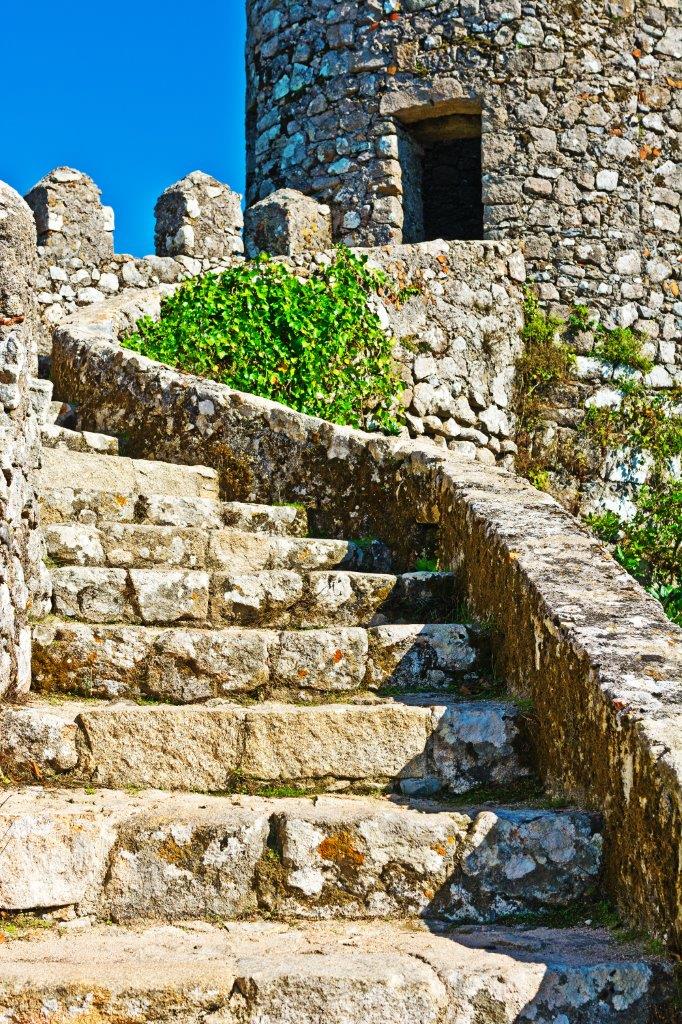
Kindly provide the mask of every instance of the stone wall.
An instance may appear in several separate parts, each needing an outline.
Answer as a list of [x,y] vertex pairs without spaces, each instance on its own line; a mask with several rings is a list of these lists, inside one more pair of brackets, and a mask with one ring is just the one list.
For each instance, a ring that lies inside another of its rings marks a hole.
[[[417,289],[404,305],[376,304],[383,324],[397,339],[396,355],[406,387],[403,397],[407,416],[406,434],[415,437],[424,435],[468,457],[509,466],[514,455],[513,418],[510,410],[515,361],[520,351],[521,303],[525,268],[522,256],[511,242],[438,243],[375,249],[366,253],[376,265],[383,267],[401,287]],[[113,253],[113,210],[102,206],[99,189],[88,176],[69,168],[59,168],[44,177],[26,196],[35,214],[38,233],[37,303],[43,325],[40,341],[41,354],[50,355],[52,329],[73,313],[134,290],[176,284],[190,277],[229,266],[243,255],[242,216],[238,194],[199,171],[166,189],[155,206],[157,255],[140,258]],[[332,254],[318,251],[330,245],[327,211],[297,193],[283,194],[251,217],[246,230],[252,256],[257,253],[257,235],[269,250],[290,253],[287,263],[303,276]]]
[[[525,273],[524,258],[512,242],[436,242],[386,247],[358,251],[384,270],[399,287],[415,291],[402,305],[377,300],[374,304],[385,327],[396,339],[395,355],[406,387],[402,397],[407,423],[405,433],[411,437],[427,436],[440,446],[467,458],[511,467],[515,450],[512,405],[516,361],[521,351],[522,304]],[[304,253],[286,260],[298,273],[304,275],[331,254]]]
[[133,324],[143,302],[149,308],[154,293],[140,293],[83,311],[56,329],[53,363],[56,387],[79,403],[85,427],[125,433],[131,454],[185,463],[210,464],[220,472],[224,496],[254,501],[306,503],[317,530],[326,536],[375,536],[388,542],[407,563],[427,538],[436,539],[443,567],[457,571],[463,595],[478,616],[492,623],[498,668],[518,694],[533,699],[538,720],[535,735],[539,763],[551,791],[604,812],[606,827],[606,881],[627,920],[682,949],[682,742],[679,686],[682,668],[681,631],[666,620],[660,608],[555,501],[499,468],[462,460],[428,442],[381,437],[335,426],[212,382],[181,374],[115,346],[118,333]]
[[[628,367],[613,367],[588,355],[577,355],[570,379],[559,386],[553,400],[548,403],[542,414],[543,422],[536,435],[537,448],[548,453],[547,477],[552,491],[572,512],[584,515],[613,511],[622,519],[628,520],[635,514],[637,497],[642,486],[650,481],[653,464],[652,455],[644,448],[638,448],[636,435],[632,447],[613,448],[603,455],[596,446],[592,449],[580,431],[584,413],[591,406],[617,409],[622,401],[621,387],[625,381],[646,383],[646,391],[652,398],[673,395],[672,388],[682,388],[682,367],[670,371],[659,364],[647,375]],[[682,457],[678,455],[667,460],[667,470],[671,478],[682,479]],[[579,472],[572,472],[570,454],[577,451],[584,455],[585,461]],[[569,452],[567,465],[554,453]],[[682,414],[682,407],[673,400],[669,406]]]
[[[384,324],[398,339],[396,351],[405,385],[406,435],[425,436],[463,456],[511,467],[515,452],[513,402],[515,364],[521,349],[521,290],[526,282],[526,254],[534,242],[508,240],[435,242],[360,250],[389,272],[400,285],[418,290],[400,310],[389,303],[377,307]],[[44,327],[39,351],[49,355],[51,330],[69,314],[134,289],[173,285],[189,277],[226,267],[243,256],[242,219],[238,196],[226,186],[198,171],[165,190],[156,205],[156,255],[141,259],[113,253],[113,213],[101,205],[99,190],[87,176],[66,167],[50,172],[29,194],[39,230],[37,297]],[[247,211],[246,240],[249,256],[261,250],[288,254],[288,263],[303,276],[331,254],[318,251],[330,245],[329,209],[292,190],[280,190]],[[550,446],[556,438],[569,442],[587,404],[613,398],[611,371],[590,358],[592,335],[580,337],[576,379],[547,410],[542,436]],[[646,475],[646,462],[629,468],[611,458],[591,468],[587,484],[571,480],[552,485],[572,510],[594,511],[609,507],[626,514],[632,511],[632,497]],[[656,364],[646,383],[654,391],[682,384],[675,339],[650,339],[643,348]],[[652,258],[645,264],[663,289],[671,284],[671,267]],[[645,263],[633,249],[617,264],[623,273],[644,273]]]
[[20,196],[4,183],[0,184],[0,698],[11,698],[28,691],[30,683],[30,637],[29,618],[41,589],[41,557],[34,475],[38,461],[37,424],[31,405],[29,391],[30,376],[37,368],[36,335],[37,316],[33,288],[37,262],[36,233],[31,212]]
[[[587,304],[608,323],[635,327],[652,337],[656,362],[667,368],[682,364],[679,241],[682,172],[675,162],[679,148],[682,39],[676,0],[654,4],[641,0],[458,0],[374,0],[362,5],[336,0],[306,0],[285,6],[274,0],[250,0],[248,48],[248,203],[284,186],[301,190],[332,206],[335,236],[353,245],[403,242],[405,184],[415,176],[413,162],[401,160],[401,139],[428,122],[446,138],[467,133],[466,119],[481,113],[485,239],[524,238],[529,272],[545,300],[564,309],[574,301]],[[415,241],[415,210],[408,207],[409,241]]]

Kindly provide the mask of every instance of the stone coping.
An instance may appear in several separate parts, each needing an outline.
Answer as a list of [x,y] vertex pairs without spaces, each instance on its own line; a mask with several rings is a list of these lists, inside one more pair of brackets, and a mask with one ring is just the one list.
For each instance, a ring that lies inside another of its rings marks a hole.
[[505,470],[461,460],[429,443],[372,435],[312,418],[277,404],[168,368],[117,346],[117,338],[143,313],[157,315],[163,290],[127,294],[74,315],[57,328],[54,338],[53,375],[58,394],[78,403],[84,428],[122,434],[129,455],[214,467],[220,473],[223,496],[248,501],[305,503],[316,531],[325,536],[379,536],[407,560],[437,532],[442,566],[458,572],[471,609],[493,627],[498,670],[518,695],[532,699],[538,719],[536,735],[538,763],[550,790],[604,813],[606,830],[605,883],[628,921],[681,947],[682,937],[682,631],[667,620],[658,604],[616,564],[603,546],[553,499]]

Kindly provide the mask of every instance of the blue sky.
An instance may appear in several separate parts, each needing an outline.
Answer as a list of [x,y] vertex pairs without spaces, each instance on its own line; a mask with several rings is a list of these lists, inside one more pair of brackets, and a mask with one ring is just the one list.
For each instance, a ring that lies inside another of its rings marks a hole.
[[244,193],[244,0],[119,0],[112,4],[81,0],[8,0],[3,6],[3,52],[0,109],[0,177],[23,194],[52,167],[66,163],[90,174],[103,191],[103,201],[113,206],[116,214],[116,251],[144,255],[153,251],[153,205],[160,191],[193,169],[202,169]]

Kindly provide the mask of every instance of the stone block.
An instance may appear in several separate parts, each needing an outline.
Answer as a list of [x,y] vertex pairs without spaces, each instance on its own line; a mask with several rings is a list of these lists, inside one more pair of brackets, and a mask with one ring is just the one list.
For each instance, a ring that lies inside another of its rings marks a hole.
[[48,422],[50,409],[52,398],[53,386],[51,381],[37,378],[30,378],[29,383],[29,396],[33,412],[39,424],[45,424]]
[[101,193],[94,181],[84,173],[68,167],[58,167],[42,178],[24,197],[34,214],[38,236],[38,244],[48,250],[53,258],[79,258],[84,264],[98,266],[113,254],[113,215],[111,208],[103,206],[100,199]]
[[442,709],[434,709],[440,718],[431,743],[431,756],[435,773],[446,787],[457,794],[479,785],[491,784],[510,785],[531,774],[524,751],[521,716],[513,704],[490,701],[474,701],[450,705]]
[[241,1021],[245,1024],[319,1024],[320,1020],[333,1024],[432,1024],[447,1020],[457,1024],[471,1019],[472,1006],[480,1021],[510,1024],[525,1019],[562,1024],[640,1024],[661,1017],[674,988],[672,970],[661,961],[611,939],[605,931],[589,929],[475,929],[450,935],[430,934],[427,927],[404,928],[393,922],[319,922],[296,926],[277,922],[209,923],[195,922],[176,927],[160,923],[150,927],[100,926],[44,932],[29,940],[0,943],[0,1003],[16,1019],[54,1024],[84,1017],[106,1024],[147,1017],[159,1022]]
[[121,498],[131,494],[191,498],[218,498],[218,474],[213,470],[205,466],[176,465],[148,460],[134,460],[126,458],[113,458],[107,455],[89,454],[60,450],[46,449],[43,453],[40,481],[42,490],[62,489],[66,480],[78,481],[79,489],[107,492]]
[[433,726],[431,708],[413,708],[398,704],[372,706],[336,704],[307,708],[283,704],[258,707],[246,711],[243,753],[240,768],[245,777],[265,782],[294,781],[299,783],[324,779],[350,780],[358,783],[366,780],[399,777],[423,777],[426,773],[426,745]]
[[459,922],[490,921],[502,916],[545,907],[567,905],[588,892],[598,878],[601,861],[601,837],[595,830],[595,820],[587,814],[487,809],[427,813],[376,801],[319,797],[314,804],[296,800],[274,816],[274,832],[281,855],[283,888],[271,908],[288,918],[422,916]]
[[233,918],[256,909],[254,880],[258,864],[265,855],[269,826],[268,803],[262,802],[243,809],[223,800],[177,796],[143,800],[136,814],[129,811],[119,830],[116,848],[110,862],[104,887],[99,899],[90,901],[99,914],[118,921],[138,918],[165,919]]
[[325,630],[315,629],[302,631],[282,632],[270,656],[272,679],[274,687],[287,687],[298,686],[301,690],[326,691],[350,691],[362,689],[365,673],[368,643],[366,630],[355,627]]
[[194,171],[165,190],[157,201],[155,208],[155,248],[157,256],[180,256],[219,260],[243,254],[241,196],[216,179],[200,171]]
[[369,650],[366,682],[368,686],[380,686],[389,682],[407,688],[417,686],[439,688],[452,683],[454,676],[473,669],[479,661],[478,651],[472,643],[466,626],[454,624],[435,624],[431,625],[390,625],[374,627],[369,630]]
[[322,251],[332,246],[332,228],[330,208],[293,189],[281,189],[268,196],[247,210],[245,221],[245,240],[247,256],[254,258],[262,251],[271,255],[292,255],[307,251]]

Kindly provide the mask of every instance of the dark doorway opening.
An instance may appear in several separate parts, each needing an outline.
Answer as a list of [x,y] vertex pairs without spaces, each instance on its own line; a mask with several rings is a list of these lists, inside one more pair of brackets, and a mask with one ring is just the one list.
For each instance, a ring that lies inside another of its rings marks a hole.
[[423,166],[423,204],[425,241],[437,238],[470,240],[483,238],[483,219],[481,145],[480,138],[460,138],[449,142],[435,143],[424,147]]
[[400,158],[402,169],[404,216],[403,241],[411,242],[441,238],[448,240],[475,240],[484,238],[484,211],[482,190],[481,115],[466,113],[426,119],[399,126]]

